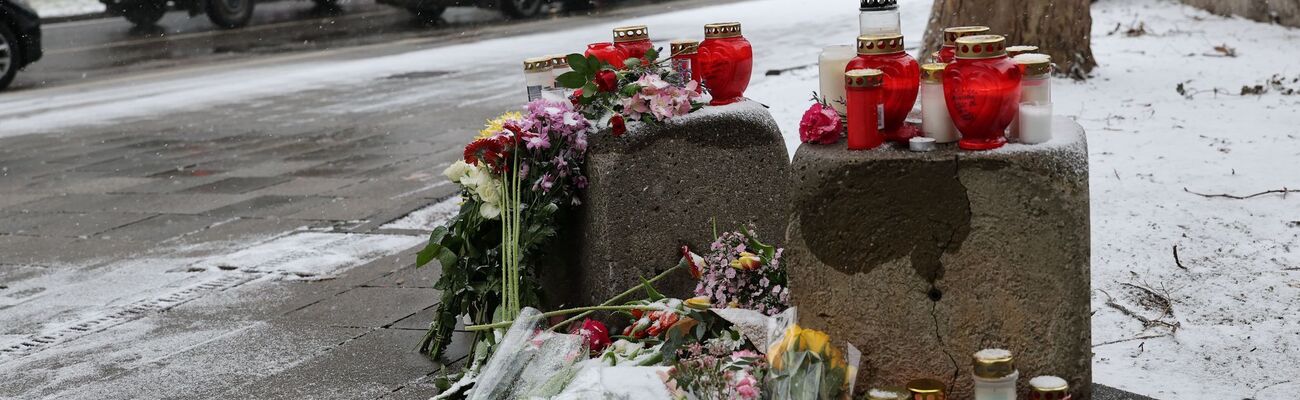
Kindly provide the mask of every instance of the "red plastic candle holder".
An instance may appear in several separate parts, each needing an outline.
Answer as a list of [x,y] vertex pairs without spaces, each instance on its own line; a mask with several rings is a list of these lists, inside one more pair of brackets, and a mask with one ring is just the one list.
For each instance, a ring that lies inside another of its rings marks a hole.
[[624,52],[616,47],[613,43],[605,42],[593,43],[589,45],[585,53],[586,56],[594,56],[598,59],[612,66],[617,69],[622,69],[626,67],[624,61],[628,58]]
[[944,41],[942,46],[938,53],[938,62],[947,64],[955,61],[956,50],[955,45],[956,41],[962,37],[988,34],[989,28],[985,26],[962,26],[960,27],[949,27],[944,29],[943,34]]
[[884,143],[884,137],[879,130],[883,123],[882,87],[884,74],[881,70],[873,69],[854,69],[845,72],[846,105],[848,125],[847,132],[847,146],[849,150],[865,150],[875,148]]
[[726,23],[710,24],[705,26],[705,40],[700,43],[695,65],[702,84],[709,90],[713,98],[710,104],[715,106],[734,103],[741,99],[750,82],[753,66],[753,57],[751,44],[742,36],[740,23]]
[[624,53],[625,58],[634,58],[643,59],[646,53],[654,47],[649,38],[647,26],[642,25],[637,26],[621,27],[613,29],[614,46]]
[[847,64],[846,71],[860,69],[875,69],[883,72],[882,98],[883,102],[884,122],[882,133],[886,139],[892,142],[906,143],[909,139],[919,134],[917,129],[905,125],[905,121],[917,98],[920,82],[920,67],[918,62],[903,50],[903,36],[895,34],[884,35],[862,36],[858,39],[858,56]]
[[958,38],[956,60],[945,69],[943,81],[946,104],[955,126],[962,136],[958,147],[968,150],[987,150],[1001,147],[1007,142],[1003,133],[1017,114],[1021,73],[1016,63],[1006,57],[1004,37],[996,35],[977,35]]

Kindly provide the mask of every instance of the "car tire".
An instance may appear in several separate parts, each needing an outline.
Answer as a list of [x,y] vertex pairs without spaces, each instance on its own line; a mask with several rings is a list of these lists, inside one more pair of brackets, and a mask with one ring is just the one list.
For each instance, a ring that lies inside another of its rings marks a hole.
[[416,20],[426,23],[435,23],[440,21],[442,14],[446,11],[447,7],[445,6],[413,6],[408,8],[408,10]]
[[254,0],[208,0],[206,10],[207,16],[211,22],[223,28],[237,28],[247,25],[252,16],[255,2]]
[[144,0],[127,3],[120,11],[128,21],[137,26],[144,27],[155,26],[160,19],[164,16],[167,10],[166,0]]
[[521,19],[526,18],[530,18],[538,15],[546,2],[545,0],[500,0],[500,7],[502,12],[508,17]]
[[6,88],[13,80],[21,63],[21,54],[16,37],[8,27],[0,23],[0,90]]

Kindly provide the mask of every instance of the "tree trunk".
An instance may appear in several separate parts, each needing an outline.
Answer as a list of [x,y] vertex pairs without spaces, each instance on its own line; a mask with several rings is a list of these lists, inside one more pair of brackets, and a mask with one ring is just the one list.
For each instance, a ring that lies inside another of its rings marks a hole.
[[982,25],[990,27],[991,33],[1003,35],[1007,38],[1006,46],[1021,45],[1034,45],[1039,47],[1039,51],[1050,55],[1059,72],[1082,80],[1096,64],[1090,47],[1091,21],[1090,10],[1091,0],[935,0],[924,40],[925,44],[921,59],[929,59],[928,55],[942,46],[942,31],[944,27]]

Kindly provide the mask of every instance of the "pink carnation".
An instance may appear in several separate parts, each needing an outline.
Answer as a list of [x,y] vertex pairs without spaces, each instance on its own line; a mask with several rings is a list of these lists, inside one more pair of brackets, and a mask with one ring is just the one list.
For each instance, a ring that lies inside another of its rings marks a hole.
[[799,131],[802,142],[817,144],[834,144],[840,139],[842,126],[839,114],[832,108],[815,102],[804,114],[800,123]]

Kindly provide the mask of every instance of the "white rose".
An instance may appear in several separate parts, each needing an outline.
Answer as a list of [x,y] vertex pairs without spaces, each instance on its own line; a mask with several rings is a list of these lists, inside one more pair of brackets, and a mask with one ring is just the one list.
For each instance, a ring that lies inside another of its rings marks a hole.
[[443,173],[447,179],[453,182],[459,182],[473,167],[466,163],[462,160],[458,160],[447,167]]
[[492,203],[483,202],[480,206],[480,212],[481,216],[487,219],[496,219],[500,216],[501,212],[500,208],[496,205]]
[[490,177],[482,167],[473,166],[466,171],[465,175],[460,178],[460,184],[465,187],[471,190],[475,190],[486,181],[490,179]]
[[500,203],[502,186],[500,182],[490,177],[487,177],[486,181],[479,184],[475,190],[475,192],[485,203]]

